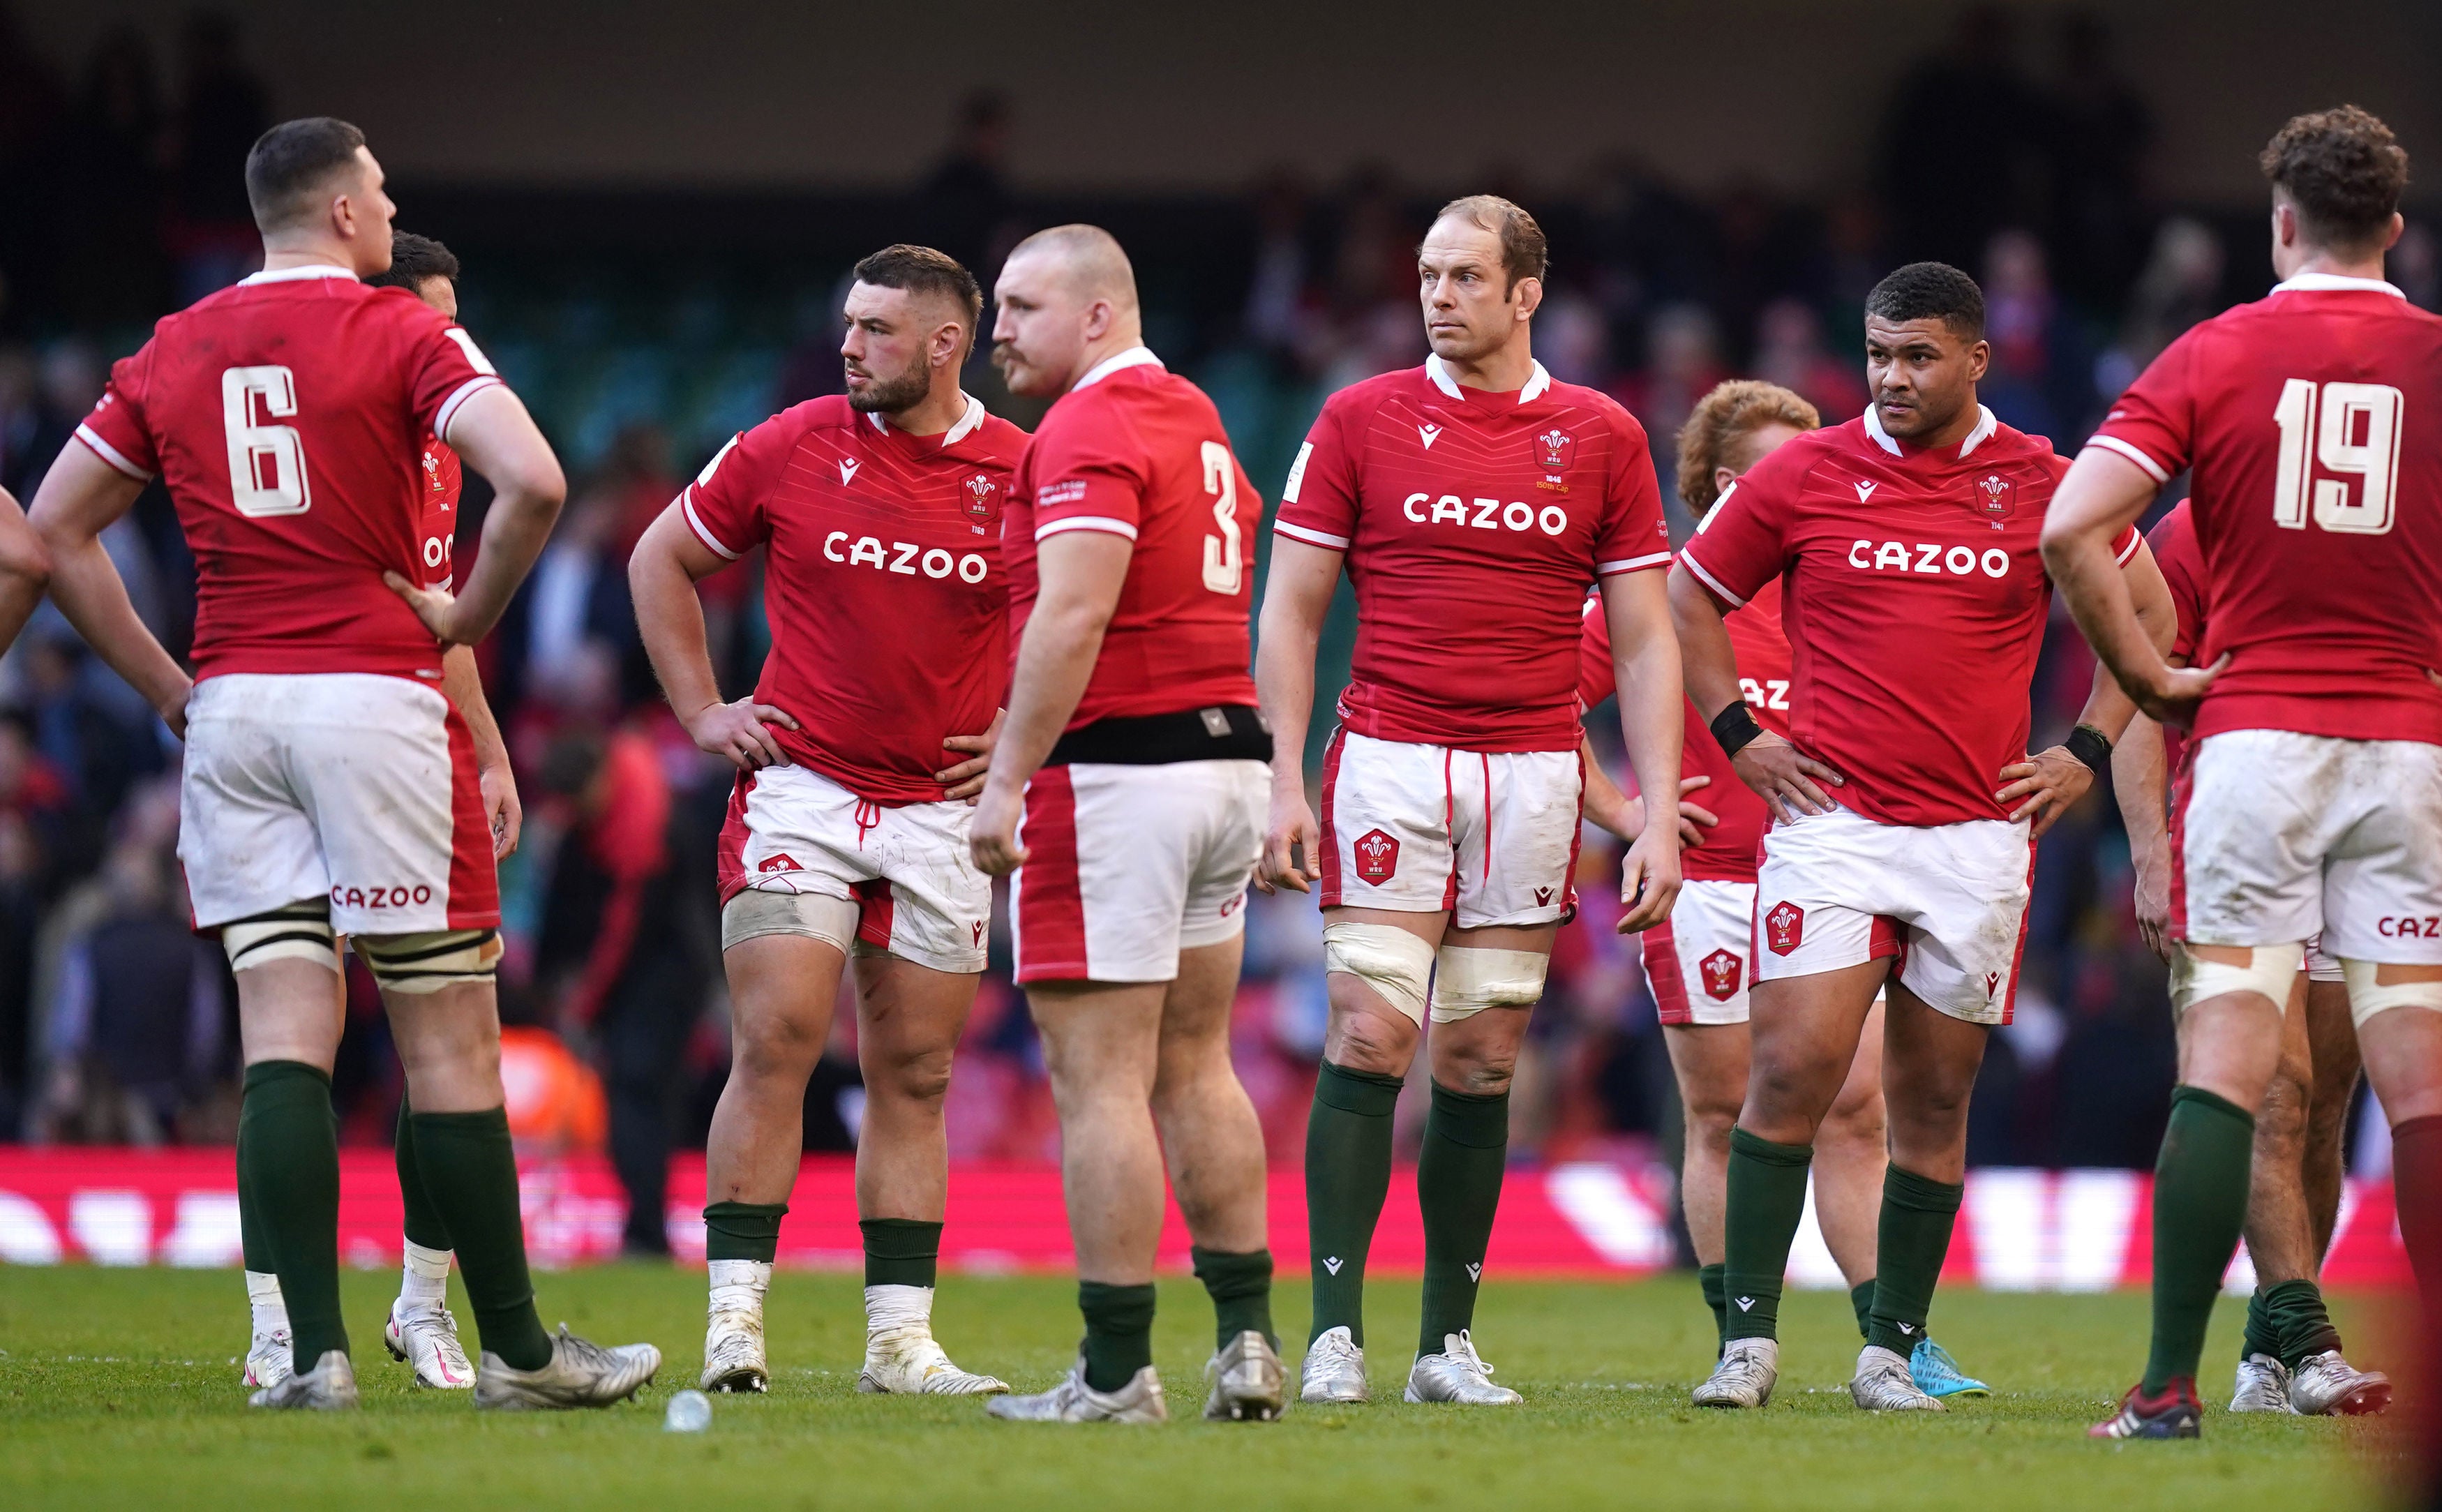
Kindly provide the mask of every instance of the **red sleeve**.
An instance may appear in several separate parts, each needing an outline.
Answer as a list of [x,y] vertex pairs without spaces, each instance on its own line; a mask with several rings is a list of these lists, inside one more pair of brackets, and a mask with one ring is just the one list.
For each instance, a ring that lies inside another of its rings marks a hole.
[[408,381],[410,406],[423,429],[443,441],[450,441],[449,428],[466,399],[484,389],[502,385],[496,369],[465,330],[410,298],[398,301],[408,321]]
[[1667,568],[1673,557],[1647,436],[1640,425],[1623,412],[1615,423],[1616,448],[1608,483],[1603,513],[1596,529],[1595,554],[1597,576],[1645,570]]
[[1346,391],[1328,399],[1286,476],[1274,526],[1276,532],[1305,543],[1345,552],[1352,542],[1358,514],[1358,490],[1354,448],[1348,442],[1348,411],[1353,406],[1342,397]]
[[1733,608],[1743,607],[1767,583],[1779,576],[1787,567],[1785,538],[1795,484],[1810,465],[1791,455],[1805,448],[1792,443],[1765,458],[1731,486],[1707,514],[1679,557],[1715,596]]
[[2184,502],[2157,525],[2148,539],[2174,602],[2177,624],[2172,654],[2192,663],[2199,646],[2204,620],[2203,577],[2190,518]]
[[1133,541],[1138,537],[1144,491],[1148,484],[1144,448],[1131,445],[1135,434],[1132,427],[1102,423],[1102,417],[1072,407],[1066,413],[1050,415],[1033,439],[1030,469],[1035,539],[1077,529],[1115,534]]
[[76,431],[76,437],[112,467],[132,478],[148,482],[160,468],[144,410],[144,383],[154,351],[150,341],[141,350],[115,364],[104,394]]
[[765,504],[798,439],[798,431],[776,416],[731,438],[679,497],[683,517],[702,543],[728,561],[736,561],[768,537],[769,524]]
[[1606,614],[1599,592],[1587,600],[1581,618],[1581,632],[1578,646],[1579,666],[1577,689],[1581,709],[1590,710],[1615,692],[1615,673]]
[[2197,328],[2170,344],[2116,401],[2087,446],[2107,450],[2142,468],[2159,484],[2187,469],[2193,459],[2195,410],[2192,382]]

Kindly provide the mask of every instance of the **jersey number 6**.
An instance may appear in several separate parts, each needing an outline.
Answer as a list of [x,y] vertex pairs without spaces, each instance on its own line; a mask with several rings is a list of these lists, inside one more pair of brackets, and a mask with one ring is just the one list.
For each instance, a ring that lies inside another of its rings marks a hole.
[[301,437],[292,426],[258,422],[256,410],[272,420],[292,417],[298,412],[293,371],[284,365],[232,367],[222,373],[225,425],[233,504],[238,513],[252,519],[302,514],[310,508],[310,489]]
[[1200,449],[1204,490],[1215,496],[1212,511],[1219,535],[1204,537],[1203,586],[1218,594],[1234,595],[1240,592],[1244,576],[1242,531],[1235,515],[1235,469],[1230,448],[1221,442],[1204,441]]

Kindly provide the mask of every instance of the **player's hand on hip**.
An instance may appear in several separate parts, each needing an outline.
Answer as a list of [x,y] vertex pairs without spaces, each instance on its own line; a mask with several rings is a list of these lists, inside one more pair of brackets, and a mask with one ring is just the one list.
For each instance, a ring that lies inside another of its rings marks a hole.
[[2032,836],[2040,837],[2091,788],[2095,774],[2064,746],[2056,746],[2004,768],[2000,774],[2006,785],[1996,792],[1996,802],[2013,807],[2008,816],[2011,821],[2032,820]]
[[1023,791],[1011,785],[988,780],[976,802],[970,829],[970,848],[975,865],[989,876],[1005,876],[1014,871],[1029,856],[1016,838],[1024,808]]
[[[1269,895],[1285,888],[1303,893],[1311,891],[1311,884],[1320,879],[1319,850],[1321,843],[1318,823],[1301,789],[1295,791],[1278,790],[1273,794],[1264,845],[1254,881],[1260,890]],[[1301,848],[1304,859],[1302,865],[1297,858]]]
[[711,703],[683,720],[688,733],[702,751],[730,759],[741,772],[754,772],[767,766],[787,764],[787,759],[771,730],[774,724],[794,732],[802,727],[794,718],[775,706],[757,703],[751,697],[726,703]]
[[934,773],[936,780],[945,784],[944,800],[965,800],[972,808],[984,787],[988,775],[991,755],[1006,720],[1006,709],[996,710],[988,730],[980,735],[949,737],[942,741],[946,750],[973,754],[971,758]]
[[1683,777],[1680,786],[1681,793],[1678,805],[1678,825],[1682,848],[1702,845],[1704,830],[1718,826],[1720,818],[1714,811],[1689,801],[1687,795],[1699,789],[1709,785],[1712,779],[1708,775]]
[[1683,883],[1676,832],[1669,827],[1649,826],[1630,847],[1623,865],[1621,900],[1627,908],[1616,927],[1620,934],[1637,933],[1661,923],[1668,917]]
[[506,763],[483,768],[479,773],[479,788],[493,838],[496,862],[505,859],[516,851],[520,837],[522,812],[513,773]]
[[1741,748],[1733,758],[1733,766],[1740,777],[1764,800],[1777,822],[1788,823],[1799,815],[1826,814],[1835,806],[1824,787],[1845,785],[1845,777],[1805,755],[1785,738],[1767,730]]
[[2227,651],[2208,667],[2168,667],[2153,686],[2131,695],[2143,713],[2162,723],[2184,729],[2190,728],[2203,698],[2232,659]]
[[445,647],[465,643],[456,622],[454,595],[446,589],[414,585],[394,571],[384,571],[384,584],[408,604],[419,619]]
[[187,711],[193,688],[192,680],[185,680],[156,706],[156,711],[173,735],[183,741],[187,735]]

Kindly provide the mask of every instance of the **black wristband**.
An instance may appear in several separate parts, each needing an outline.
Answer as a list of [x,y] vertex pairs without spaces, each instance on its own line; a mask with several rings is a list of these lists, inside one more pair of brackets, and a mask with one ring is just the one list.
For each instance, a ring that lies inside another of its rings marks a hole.
[[2075,726],[2063,743],[2068,751],[2099,777],[2105,774],[2113,749],[2111,741],[2102,732],[2091,725],[2082,723]]
[[1725,755],[1731,756],[1764,733],[1742,698],[1724,707],[1709,723],[1709,731]]

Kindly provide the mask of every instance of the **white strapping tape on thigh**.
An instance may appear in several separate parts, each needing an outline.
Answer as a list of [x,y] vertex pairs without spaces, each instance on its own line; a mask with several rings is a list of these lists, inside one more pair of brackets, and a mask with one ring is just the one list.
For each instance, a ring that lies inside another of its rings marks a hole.
[[2427,980],[2381,984],[2378,982],[2378,964],[2342,957],[2341,965],[2348,994],[2353,1023],[2360,1027],[2374,1015],[2392,1008],[2415,1007],[2442,1011],[2442,981]]
[[1324,927],[1325,973],[1339,972],[1358,977],[1419,1028],[1424,1024],[1434,958],[1433,947],[1419,937],[1395,926],[1356,922],[1331,922]]
[[337,974],[342,967],[326,902],[318,898],[222,926],[219,936],[233,971],[243,971],[282,958],[307,959]]
[[1438,954],[1431,1014],[1435,1023],[1454,1022],[1494,1007],[1531,1006],[1541,997],[1550,957],[1544,953],[1446,946]]
[[351,944],[384,991],[412,995],[430,994],[463,982],[491,982],[504,949],[496,928],[479,928],[415,933],[374,938],[352,937]]
[[2285,1011],[2305,956],[2303,943],[2251,947],[2249,963],[2244,966],[2198,958],[2184,945],[2175,955],[2170,984],[2175,1013],[2183,1014],[2197,1004],[2229,993],[2252,993],[2270,999],[2277,1011]]
[[721,941],[724,951],[749,938],[776,935],[793,935],[820,939],[847,954],[854,942],[861,913],[854,900],[815,893],[792,893],[749,888],[736,895],[723,907],[721,917]]

